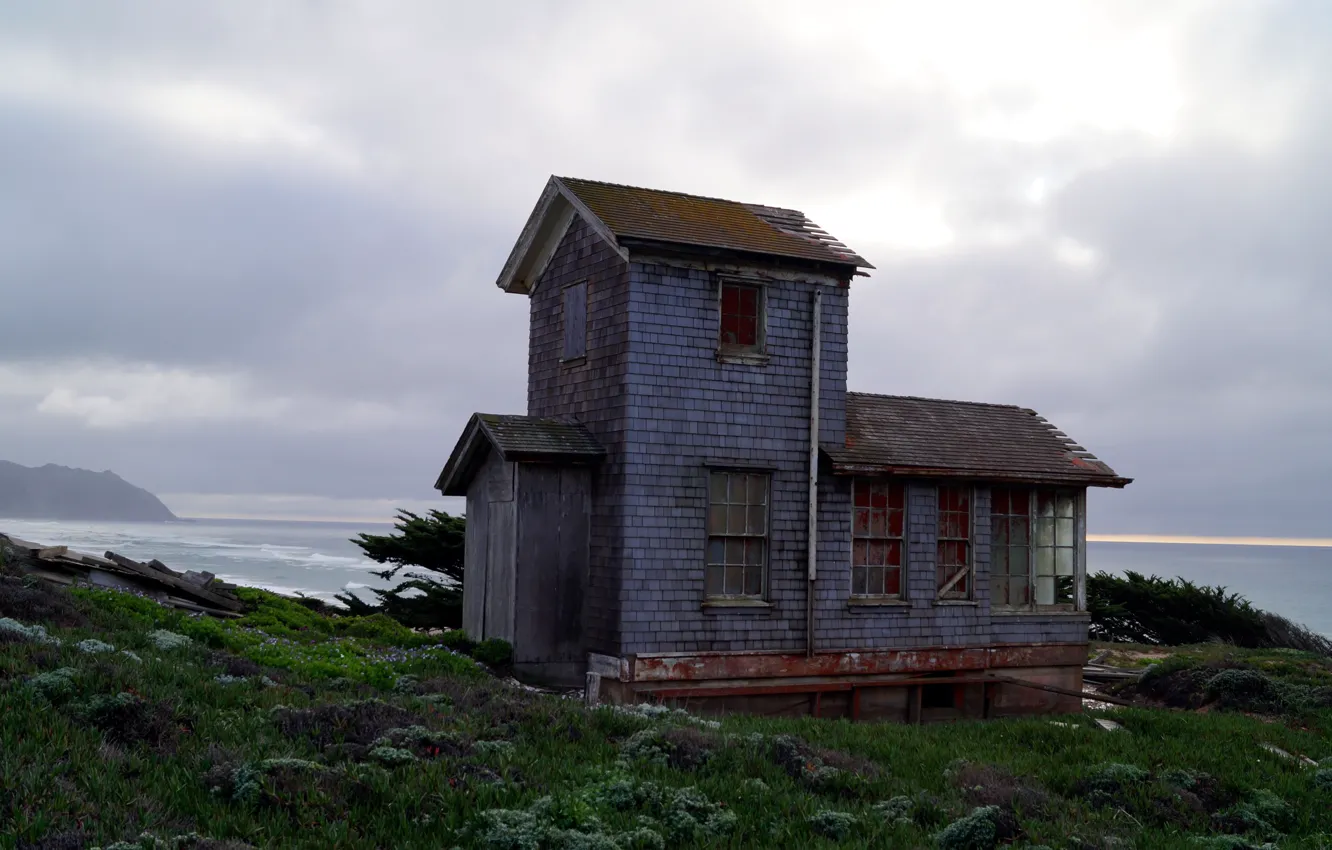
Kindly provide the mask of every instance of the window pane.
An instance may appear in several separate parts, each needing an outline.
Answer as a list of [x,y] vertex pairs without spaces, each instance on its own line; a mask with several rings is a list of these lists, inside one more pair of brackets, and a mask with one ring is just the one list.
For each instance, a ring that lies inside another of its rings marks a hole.
[[889,512],[888,525],[888,535],[892,537],[903,537],[904,518],[905,514],[903,510],[892,510]]
[[901,541],[894,540],[888,542],[885,563],[894,566],[900,567],[903,563],[902,556],[902,545]]
[[1050,546],[1054,545],[1054,519],[1041,517],[1036,520],[1036,530],[1035,545],[1040,546]]
[[724,540],[717,538],[709,539],[708,548],[708,555],[707,559],[709,564],[720,564],[724,563]]
[[744,539],[731,538],[726,540],[726,554],[725,563],[729,565],[744,563]]
[[1037,496],[1037,516],[1042,517],[1053,517],[1055,512],[1055,498],[1053,493],[1049,491],[1038,491]]
[[764,564],[764,541],[761,539],[749,539],[745,541],[745,565],[760,567]]
[[900,580],[901,572],[900,568],[888,568],[885,572],[883,590],[884,595],[897,596],[901,594],[901,584]]
[[748,487],[746,500],[749,505],[765,505],[767,502],[767,475],[752,474],[748,476],[747,489]]
[[741,566],[727,566],[725,569],[726,573],[725,582],[725,595],[739,595],[743,593],[744,568]]
[[1053,578],[1055,585],[1055,604],[1065,605],[1074,603],[1074,579],[1070,576],[1065,577],[1062,576]]
[[1060,518],[1056,520],[1056,535],[1055,544],[1061,546],[1074,546],[1074,523],[1073,519]]
[[733,314],[722,314],[720,325],[720,339],[723,344],[739,344],[741,334],[740,323],[741,321],[739,317]]
[[991,492],[991,510],[992,514],[1007,514],[1009,511],[1009,499],[1010,491],[1005,488],[994,488]]
[[1025,547],[1018,547],[1014,546],[1009,548],[1009,553],[1008,574],[1012,576],[1020,576],[1025,578],[1028,574],[1029,569],[1028,558],[1028,549]]
[[751,317],[739,317],[737,323],[736,342],[742,346],[757,346],[757,318]]
[[711,534],[725,534],[727,530],[726,525],[727,507],[724,505],[712,505],[709,510],[708,532]]
[[740,287],[732,284],[726,284],[722,286],[721,307],[723,314],[735,314],[739,312],[740,304]]
[[1074,499],[1072,494],[1066,493],[1060,493],[1057,498],[1057,516],[1071,518],[1074,516]]
[[991,570],[992,574],[997,576],[1007,574],[1008,570],[1008,564],[1009,552],[1006,546],[994,546],[991,551]]
[[1052,576],[1038,576],[1036,580],[1036,604],[1041,605],[1051,605],[1055,603],[1055,578]]
[[868,540],[853,541],[853,565],[860,566],[865,566],[868,562]]
[[999,575],[993,575],[990,582],[991,592],[991,605],[1008,605],[1009,582],[1006,577]]
[[854,483],[854,506],[867,508],[870,506],[871,490],[869,482],[864,479],[856,479]]
[[740,288],[739,295],[739,310],[740,314],[746,316],[756,316],[758,311],[758,299],[759,293],[757,288],[749,287]]
[[852,572],[852,593],[858,595],[867,595],[867,569],[861,566],[854,566]]
[[1006,546],[1009,541],[1009,536],[1008,532],[1009,524],[1009,520],[1002,518],[996,518],[992,521],[991,528],[992,546],[997,548]]
[[1010,544],[1016,546],[1027,546],[1029,541],[1029,521],[1024,517],[1014,517],[1010,522]]
[[748,524],[747,533],[751,534],[762,535],[766,533],[766,507],[762,505],[753,505],[748,508]]
[[871,540],[869,544],[869,552],[868,563],[875,566],[879,566],[884,564],[886,560],[886,555],[887,545],[885,541],[877,540]]
[[719,596],[723,594],[724,568],[719,566],[708,566],[705,571],[705,592],[707,596]]
[[870,510],[867,508],[857,508],[854,512],[854,520],[853,533],[857,536],[865,537],[869,535],[870,519]]
[[1054,565],[1054,549],[1050,548],[1037,548],[1035,551],[1035,572],[1037,577],[1046,576],[1052,576],[1055,574]]
[[746,526],[746,507],[742,504],[731,504],[728,509],[727,532],[734,534],[744,534]]
[[888,507],[895,509],[905,509],[905,486],[898,484],[889,485],[888,498]]
[[887,533],[887,519],[885,510],[875,509],[870,512],[870,523],[869,534],[873,537],[884,537]]
[[745,583],[744,594],[752,596],[757,596],[761,595],[763,590],[762,585],[763,570],[759,567],[751,567],[746,570],[745,577]]
[[870,504],[872,508],[881,509],[887,508],[888,504],[887,490],[883,484],[876,484],[871,489]]
[[1023,576],[1012,576],[1009,578],[1010,590],[1010,604],[1017,606],[1024,606],[1030,603],[1029,581],[1027,577]]
[[1074,576],[1074,550],[1071,548],[1060,548],[1056,550],[1055,574],[1059,576]]
[[715,472],[710,475],[710,502],[714,504],[723,503],[727,502],[727,480],[728,476],[724,473]]

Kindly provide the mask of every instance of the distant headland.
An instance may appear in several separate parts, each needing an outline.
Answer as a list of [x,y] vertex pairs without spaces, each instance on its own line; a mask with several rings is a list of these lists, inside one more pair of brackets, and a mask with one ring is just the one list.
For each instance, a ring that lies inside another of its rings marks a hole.
[[151,522],[176,520],[175,515],[153,494],[129,483],[111,471],[96,472],[50,464],[34,468],[0,460],[0,517],[19,519]]

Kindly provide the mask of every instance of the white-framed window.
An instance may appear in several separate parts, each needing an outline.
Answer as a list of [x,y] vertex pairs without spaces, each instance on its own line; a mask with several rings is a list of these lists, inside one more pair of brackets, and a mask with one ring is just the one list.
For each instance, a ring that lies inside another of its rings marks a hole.
[[707,559],[705,570],[705,595],[710,599],[762,599],[766,589],[766,571],[768,550],[770,473],[751,471],[711,470],[709,474],[709,491]]
[[1077,585],[1080,575],[1077,562],[1079,549],[1079,495],[1077,491],[1064,489],[997,487],[991,491],[991,605],[998,608],[1044,610],[1075,610],[1079,596]]
[[937,490],[936,592],[938,599],[953,600],[969,600],[972,596],[973,573],[972,542],[973,520],[973,492],[970,486],[940,485]]
[[906,489],[904,484],[892,481],[858,478],[853,481],[853,492],[851,593],[853,597],[903,599],[905,555]]

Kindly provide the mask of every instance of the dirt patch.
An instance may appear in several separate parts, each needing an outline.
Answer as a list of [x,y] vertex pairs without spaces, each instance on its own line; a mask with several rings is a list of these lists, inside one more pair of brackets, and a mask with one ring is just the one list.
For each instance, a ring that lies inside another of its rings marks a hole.
[[273,719],[280,733],[289,738],[305,738],[321,749],[334,745],[351,745],[369,746],[390,730],[427,724],[429,719],[412,711],[377,700],[366,700],[357,702],[329,704],[306,709],[280,708],[273,712]]
[[1041,817],[1051,808],[1052,796],[1035,780],[1015,776],[1003,769],[992,765],[976,764],[966,764],[955,770],[950,777],[953,784],[960,790],[965,801],[973,807],[994,806],[1024,816]]
[[79,608],[76,600],[62,589],[54,587],[44,582],[11,576],[0,576],[0,618],[7,617],[29,625],[40,624],[49,627],[71,628],[87,626],[89,620]]
[[160,752],[169,752],[175,749],[176,740],[185,725],[185,720],[177,714],[175,707],[166,700],[149,701],[129,693],[120,693],[113,696],[104,695],[96,696],[75,708],[75,714],[80,720],[101,730],[108,740],[124,746],[144,745]]

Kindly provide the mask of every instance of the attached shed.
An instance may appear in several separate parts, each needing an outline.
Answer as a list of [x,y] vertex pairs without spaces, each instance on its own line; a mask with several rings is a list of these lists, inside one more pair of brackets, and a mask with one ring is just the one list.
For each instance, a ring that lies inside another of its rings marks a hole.
[[581,641],[582,601],[586,584],[590,527],[591,469],[603,459],[606,451],[579,425],[534,417],[477,414],[471,420],[435,486],[446,495],[467,497],[463,628],[474,640],[500,638],[513,644],[515,668],[528,678],[553,684],[576,685],[584,681],[585,657]]

